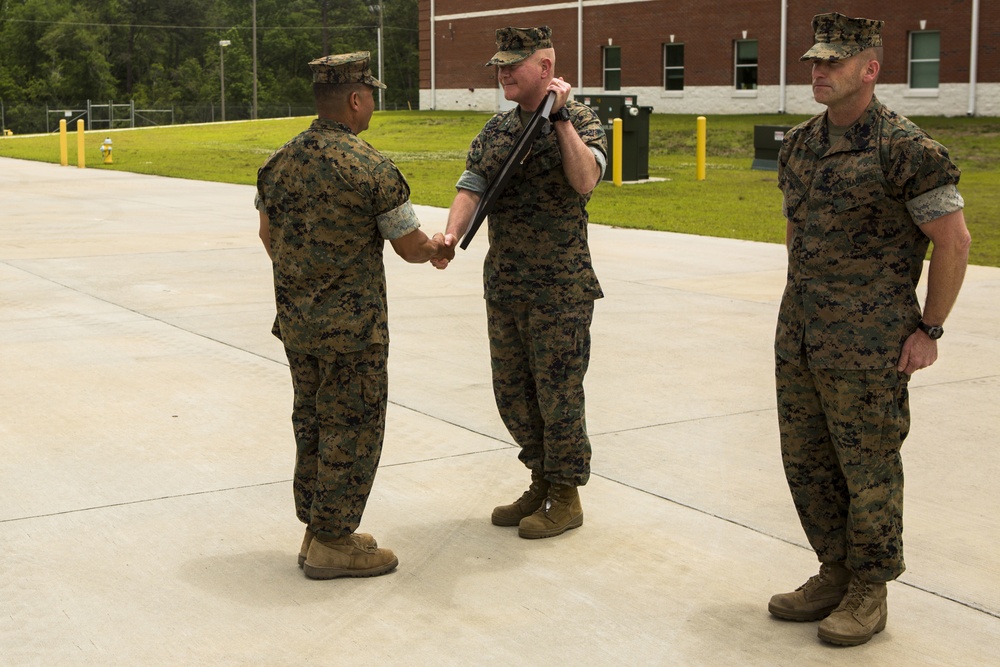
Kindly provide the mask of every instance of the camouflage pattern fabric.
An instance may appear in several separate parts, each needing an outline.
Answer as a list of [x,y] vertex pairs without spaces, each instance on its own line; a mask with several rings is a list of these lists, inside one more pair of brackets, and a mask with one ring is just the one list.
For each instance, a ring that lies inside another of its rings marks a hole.
[[[593,268],[589,249],[586,205],[591,196],[578,194],[565,178],[555,133],[547,123],[519,171],[512,177],[489,218],[489,246],[484,269],[485,294],[487,299],[507,302],[574,303],[600,298],[603,294]],[[473,141],[468,154],[466,169],[487,182],[493,178],[524,129],[518,107],[493,117]],[[606,137],[600,121],[591,108],[571,100],[567,105],[573,125],[586,144],[595,147],[606,157]]]
[[869,581],[888,581],[897,578],[905,569],[902,538],[903,473],[900,450],[909,430],[908,377],[892,369],[858,370],[809,369],[803,357],[797,365],[778,356],[776,360],[776,387],[782,458],[793,501],[808,540],[821,562],[844,562],[848,569]]
[[370,53],[366,51],[345,54],[330,55],[308,62],[313,75],[313,82],[325,84],[344,84],[361,83],[377,88],[386,89],[385,85],[373,76],[370,70]]
[[787,132],[779,157],[778,181],[784,195],[784,213],[789,222],[788,279],[780,306],[775,341],[778,416],[782,455],[789,487],[807,538],[822,562],[845,561],[848,568],[866,580],[886,582],[904,571],[902,536],[903,474],[899,451],[909,429],[907,378],[895,369],[904,340],[915,331],[921,314],[916,291],[929,241],[918,226],[951,207],[962,207],[956,187],[960,174],[943,147],[874,98],[859,120],[831,143],[825,112]]
[[[565,178],[557,138],[548,124],[501,196],[489,220],[489,248],[484,265],[484,288],[487,304],[494,391],[500,416],[521,449],[520,460],[552,482],[581,486],[589,480],[591,449],[586,430],[582,382],[588,366],[593,301],[604,296],[592,265],[588,242],[586,204],[591,196],[578,194]],[[493,117],[471,144],[464,178],[484,183],[492,179],[524,128],[519,107]],[[606,157],[606,137],[599,119],[589,107],[571,100],[567,105],[573,126],[587,144]]]
[[[363,349],[374,343],[388,344],[386,289],[383,262],[384,238],[396,238],[419,226],[409,204],[409,186],[393,163],[346,127],[331,120],[316,119],[311,126],[272,155],[258,172],[258,206],[269,216],[277,317],[275,333],[291,350],[321,356]],[[386,220],[392,221],[390,226],[378,224]]]
[[394,164],[340,123],[317,118],[310,127],[273,154],[258,171],[257,207],[268,215],[277,313],[274,331],[284,343],[292,376],[294,395],[293,421],[297,451],[293,488],[297,517],[322,537],[335,538],[357,530],[375,476],[384,435],[387,390],[386,359],[388,343],[386,289],[383,261],[384,238],[399,238],[419,226],[409,202],[409,188]]
[[[949,158],[947,150],[910,122],[874,99],[859,121],[831,146],[824,113],[788,131],[779,155],[778,180],[784,195],[784,214],[791,224],[788,279],[780,307],[775,344],[777,355],[796,363],[804,346],[810,366],[819,368],[872,369],[895,367],[904,340],[915,330],[921,314],[916,291],[929,241],[912,218],[908,204],[933,191],[957,185],[961,173]],[[959,196],[952,210],[962,208]]]
[[514,64],[523,60],[539,49],[552,48],[551,35],[551,29],[547,26],[525,28],[507,27],[496,30],[495,37],[498,51],[485,66],[497,65],[505,66]]
[[323,539],[334,539],[357,531],[374,481],[382,449],[387,401],[387,346],[375,343],[363,350],[326,357],[318,357],[286,350],[292,377],[295,398],[292,419],[297,451],[293,483],[293,492],[297,517]]
[[586,427],[583,383],[590,357],[590,328],[594,307],[593,300],[577,304],[511,304],[487,301],[487,311],[494,393],[499,412],[508,430],[521,449],[519,458],[529,469],[540,472],[550,482],[575,486],[586,485],[590,475],[591,447]]
[[823,60],[842,60],[870,48],[882,46],[881,31],[884,21],[860,18],[853,18],[834,12],[815,15],[812,22],[815,41],[814,46],[801,57],[800,61],[816,59]]

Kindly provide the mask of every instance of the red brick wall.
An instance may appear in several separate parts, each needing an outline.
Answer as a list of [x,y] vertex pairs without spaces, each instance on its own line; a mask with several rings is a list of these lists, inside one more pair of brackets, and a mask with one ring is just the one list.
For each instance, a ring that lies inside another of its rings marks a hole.
[[[662,47],[673,33],[676,42],[685,43],[685,86],[733,85],[733,45],[746,29],[748,39],[759,40],[759,85],[778,85],[780,65],[780,0],[661,0],[600,6],[584,6],[584,86],[602,86],[602,47],[611,39],[622,51],[622,88],[662,85]],[[881,83],[907,83],[908,32],[919,30],[919,20],[927,20],[927,29],[941,31],[941,83],[966,83],[969,78],[969,47],[971,28],[971,0],[881,0],[874,9],[870,0],[789,0],[788,16],[787,82],[792,85],[809,83],[809,65],[797,60],[813,43],[811,21],[813,14],[831,11],[886,20],[883,36],[886,46]],[[557,72],[577,87],[577,9],[573,7],[559,10],[454,19],[436,23],[437,88],[478,88],[495,86],[492,69],[483,66],[495,51],[494,30],[505,25],[550,25],[557,54]],[[982,0],[981,13],[979,82],[1000,82],[1000,1]],[[544,0],[435,0],[436,15],[441,16],[557,3]],[[421,88],[430,88],[430,0],[420,0],[421,61]]]

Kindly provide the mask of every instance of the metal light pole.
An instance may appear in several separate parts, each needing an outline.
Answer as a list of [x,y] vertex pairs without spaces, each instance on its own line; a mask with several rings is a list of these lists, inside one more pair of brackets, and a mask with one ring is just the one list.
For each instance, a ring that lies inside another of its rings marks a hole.
[[[381,1],[379,4],[369,5],[370,12],[378,12],[378,18],[379,22],[377,30],[377,51],[378,79],[384,83],[383,72],[383,5]],[[378,88],[379,106],[379,111],[384,110],[383,89]]]
[[[379,25],[377,38],[378,56],[378,62],[379,80],[384,83],[383,64],[383,5],[380,1],[379,8]],[[383,112],[384,108],[383,97],[384,89],[379,88],[379,110]]]
[[252,49],[253,71],[253,84],[252,119],[256,120],[258,116],[258,88],[257,65],[257,28],[256,5],[256,0],[252,0]]
[[224,47],[229,46],[232,42],[229,40],[219,40],[220,52],[220,71],[221,93],[221,120],[225,122],[225,88],[224,65]]

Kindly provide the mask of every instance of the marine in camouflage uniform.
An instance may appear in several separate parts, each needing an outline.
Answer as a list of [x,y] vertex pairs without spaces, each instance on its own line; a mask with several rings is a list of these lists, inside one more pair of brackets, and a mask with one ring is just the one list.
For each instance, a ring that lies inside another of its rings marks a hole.
[[[769,608],[774,615],[795,620],[813,620],[834,612],[820,627],[820,638],[839,644],[861,644],[885,626],[885,583],[904,572],[902,534],[903,474],[900,450],[909,428],[907,383],[911,372],[927,364],[910,359],[912,346],[934,344],[925,332],[941,335],[924,322],[916,290],[931,237],[947,248],[947,237],[935,234],[942,225],[964,230],[963,201],[956,188],[960,174],[943,147],[911,122],[882,105],[873,93],[874,75],[856,98],[838,95],[855,80],[836,78],[853,67],[873,67],[877,76],[881,22],[826,13],[813,19],[817,43],[802,59],[812,61],[817,101],[828,104],[828,110],[787,132],[779,155],[778,174],[788,231],[788,277],[780,307],[775,340],[777,404],[783,463],[793,500],[808,540],[823,565],[820,574],[795,593],[773,597]],[[939,328],[951,306],[932,283],[928,299],[939,302],[927,321]],[[847,126],[837,126],[847,102],[860,114]],[[853,628],[847,613],[870,619]],[[831,75],[826,68],[843,68]]]
[[[393,163],[356,134],[366,128],[374,106],[371,89],[383,85],[369,72],[367,52],[325,57],[311,62],[320,118],[269,157],[258,173],[256,203],[261,218],[261,236],[272,260],[277,314],[272,332],[284,343],[295,391],[292,418],[297,451],[293,484],[296,515],[308,527],[300,555],[306,574],[314,578],[379,575],[394,568],[397,560],[389,549],[378,549],[372,536],[356,533],[373,484],[383,444],[387,399],[387,352],[389,343],[383,251],[385,239],[408,261],[426,261],[440,251],[441,235],[432,242],[421,231],[409,198],[409,185]],[[321,552],[318,542],[336,546],[347,559]]]
[[[552,76],[554,60],[550,28],[504,28],[496,31],[498,52],[486,65],[496,65],[506,95],[519,105],[492,118],[472,142],[447,230],[459,237],[466,231],[472,209],[462,205],[477,202],[518,140],[526,124],[549,90],[558,91],[553,115],[531,147],[529,155],[511,179],[489,216],[489,248],[483,269],[494,392],[500,416],[520,449],[519,458],[532,473],[532,487],[514,505],[497,508],[492,517],[496,525],[518,525],[522,538],[548,537],[582,525],[582,510],[576,488],[587,483],[590,473],[591,448],[586,428],[583,383],[590,356],[590,330],[595,300],[603,296],[589,253],[586,205],[606,166],[606,136],[600,121],[591,108],[569,99],[570,85]],[[584,184],[573,182],[580,175]]]

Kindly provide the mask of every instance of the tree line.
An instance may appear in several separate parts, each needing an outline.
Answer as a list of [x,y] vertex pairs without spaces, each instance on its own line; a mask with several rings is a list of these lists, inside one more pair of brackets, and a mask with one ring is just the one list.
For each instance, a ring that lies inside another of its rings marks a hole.
[[0,0],[0,110],[4,126],[19,134],[46,131],[48,111],[84,109],[88,100],[94,104],[135,103],[137,125],[220,121],[224,71],[225,120],[251,119],[253,111],[253,12],[255,4],[257,41],[257,118],[313,114],[309,60],[331,53],[371,51],[373,72],[377,75],[378,26],[382,25],[384,100],[385,109],[417,108],[419,95],[418,0]]

